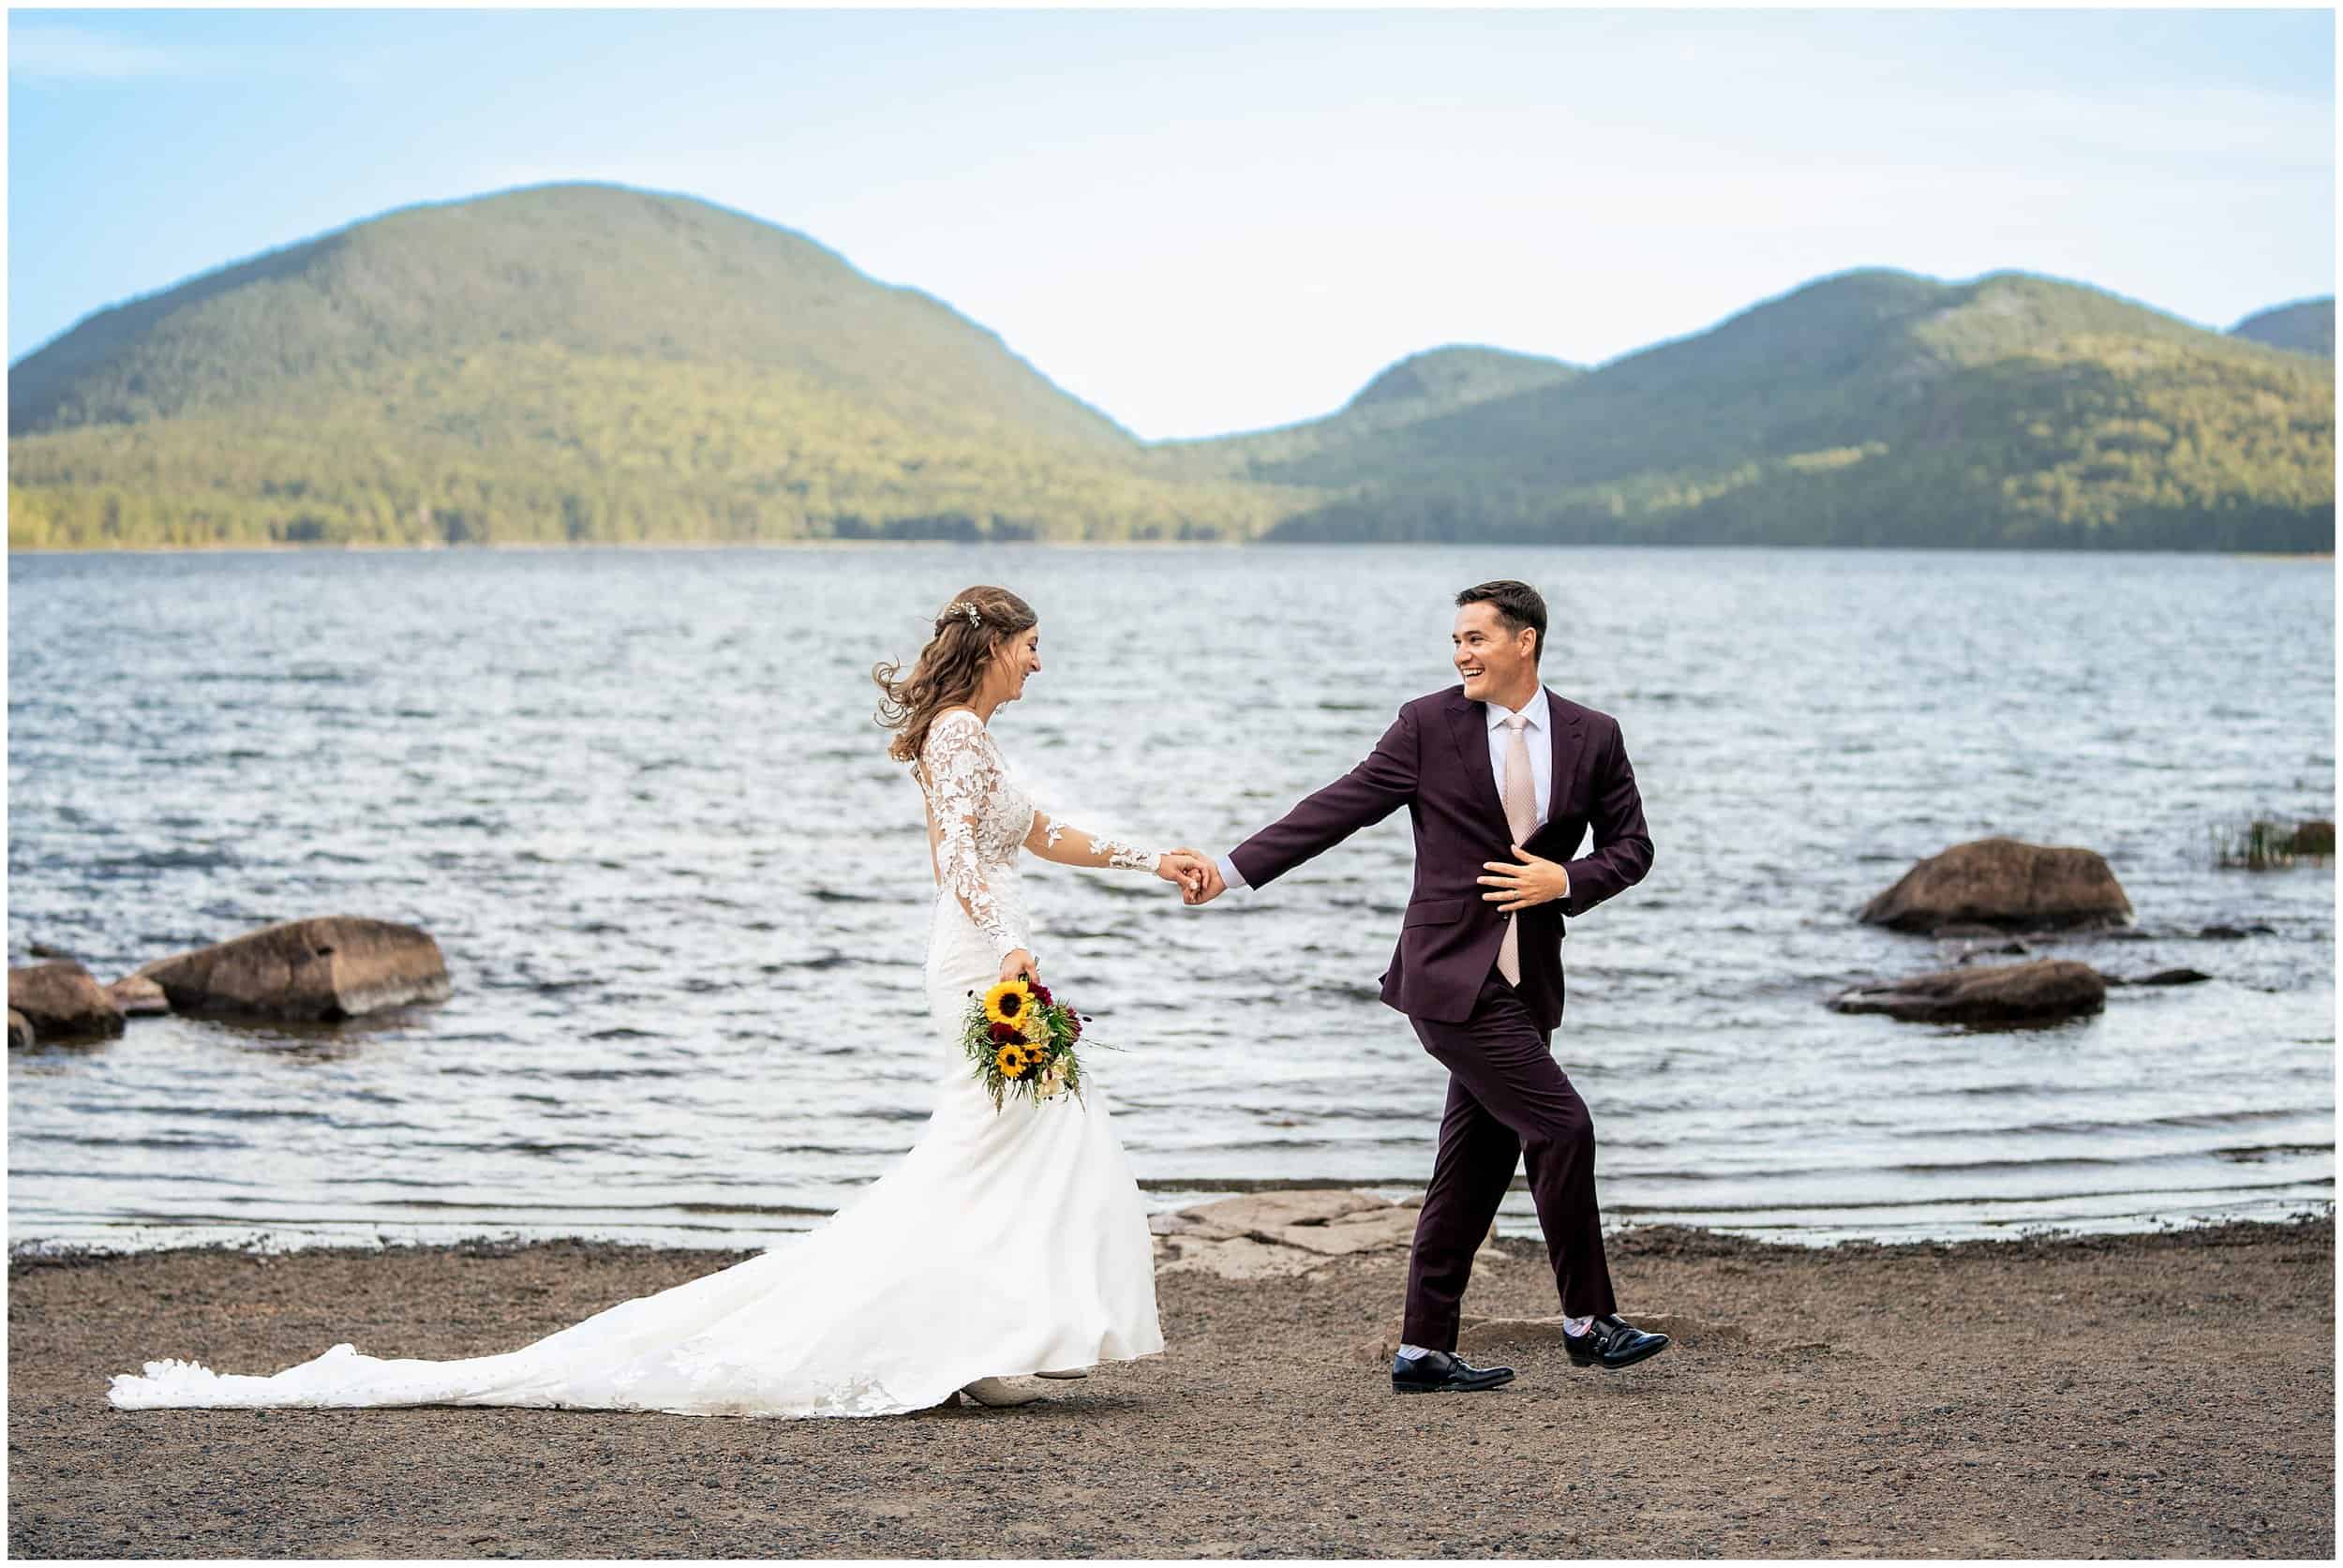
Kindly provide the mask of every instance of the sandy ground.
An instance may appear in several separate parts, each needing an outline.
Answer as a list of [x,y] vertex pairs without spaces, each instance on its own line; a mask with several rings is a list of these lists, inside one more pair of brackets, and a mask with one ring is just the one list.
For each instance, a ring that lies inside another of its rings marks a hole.
[[[1618,1237],[1613,1264],[1630,1319],[1669,1315],[1682,1337],[1658,1359],[1617,1375],[1574,1368],[1539,1322],[1475,1328],[1522,1376],[1494,1395],[1395,1397],[1372,1353],[1393,1329],[1405,1259],[1394,1250],[1329,1259],[1302,1273],[1235,1280],[1191,1269],[1160,1277],[1167,1354],[1114,1366],[1016,1411],[953,1410],[880,1421],[779,1422],[547,1411],[114,1411],[102,1398],[107,1376],[158,1354],[192,1354],[226,1370],[272,1371],[349,1338],[372,1354],[449,1356],[512,1348],[609,1305],[730,1263],[740,1256],[568,1243],[251,1256],[198,1249],[10,1269],[7,1544],[15,1556],[2332,1556],[2336,1542],[2333,1218],[2127,1237],[1807,1251],[1658,1228]],[[1554,1311],[1550,1277],[1516,1241],[1475,1276],[1468,1313],[1530,1320]]]

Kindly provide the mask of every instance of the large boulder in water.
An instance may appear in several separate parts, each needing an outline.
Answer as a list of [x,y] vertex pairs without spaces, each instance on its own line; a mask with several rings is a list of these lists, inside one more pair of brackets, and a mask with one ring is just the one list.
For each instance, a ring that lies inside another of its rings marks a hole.
[[230,941],[149,963],[132,976],[158,983],[174,1010],[245,1014],[281,1019],[336,1021],[412,1003],[444,1000],[450,993],[449,977],[436,941],[417,927],[352,917],[332,917],[277,923]]
[[83,965],[74,961],[61,960],[8,970],[8,1009],[23,1017],[40,1040],[112,1037],[124,1033],[124,1016],[121,1008]]
[[2105,1008],[2106,979],[2089,964],[2067,960],[2040,960],[2023,963],[1941,971],[1912,977],[1883,986],[1858,988],[1841,993],[1828,1005],[1845,1013],[1884,1013],[1902,1021],[1982,1024],[2042,1023],[2099,1012]]
[[2129,902],[2102,855],[2085,848],[2036,846],[2003,836],[1959,844],[1918,863],[1893,886],[1872,900],[1859,914],[1860,920],[1909,932],[1933,932],[1952,925],[1989,926],[2000,930],[2038,930],[2129,924],[2133,915]]

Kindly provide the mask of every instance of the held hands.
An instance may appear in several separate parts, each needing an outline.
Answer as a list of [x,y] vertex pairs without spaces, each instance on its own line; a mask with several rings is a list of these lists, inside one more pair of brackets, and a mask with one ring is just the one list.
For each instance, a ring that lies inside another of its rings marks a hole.
[[1181,887],[1184,903],[1200,903],[1211,895],[1203,891],[1208,884],[1218,882],[1216,868],[1198,851],[1186,847],[1164,851],[1156,874]]
[[[1216,863],[1200,852],[1186,847],[1163,852],[1156,874],[1162,879],[1180,887],[1184,903],[1193,905],[1206,903],[1226,889]],[[1005,981],[1021,978],[1035,985],[1039,983],[1038,963],[1031,951],[1021,947],[1003,956],[998,978]]]
[[1512,846],[1519,865],[1501,861],[1484,862],[1486,874],[1476,879],[1480,885],[1496,889],[1483,894],[1484,902],[1497,903],[1499,912],[1510,914],[1525,908],[1567,897],[1569,890],[1569,874],[1563,865],[1530,854],[1518,844]]
[[1158,875],[1180,884],[1184,903],[1193,906],[1208,903],[1227,889],[1216,862],[1198,850],[1183,848],[1165,852]]

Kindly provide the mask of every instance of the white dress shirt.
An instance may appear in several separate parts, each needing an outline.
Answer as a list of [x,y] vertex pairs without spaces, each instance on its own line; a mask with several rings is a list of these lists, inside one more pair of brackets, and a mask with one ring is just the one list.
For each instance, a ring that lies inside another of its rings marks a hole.
[[[1534,786],[1536,827],[1544,827],[1549,814],[1551,797],[1552,752],[1550,708],[1545,689],[1540,685],[1528,704],[1520,711],[1528,717],[1523,738],[1529,754]],[[1505,721],[1515,711],[1492,702],[1485,704],[1493,778],[1501,804],[1509,735]],[[1249,887],[1229,855],[1223,854],[1217,861],[1223,880],[1231,890]]]
[[[1535,827],[1543,827],[1548,818],[1551,794],[1552,753],[1549,703],[1542,684],[1520,712],[1529,719],[1523,734],[1533,779]],[[1515,711],[1489,702],[1485,704],[1492,770],[1501,805],[1510,737],[1506,721]]]

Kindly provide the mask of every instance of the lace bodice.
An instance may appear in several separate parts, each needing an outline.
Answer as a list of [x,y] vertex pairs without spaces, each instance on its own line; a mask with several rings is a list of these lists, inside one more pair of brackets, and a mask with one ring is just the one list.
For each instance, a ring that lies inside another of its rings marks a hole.
[[922,749],[918,775],[937,836],[935,847],[939,887],[954,894],[972,924],[992,943],[996,959],[1025,944],[1007,920],[994,883],[1000,874],[1012,874],[1017,851],[1026,846],[1060,863],[1154,872],[1160,860],[1159,852],[1097,836],[1056,821],[1037,806],[1010,774],[982,721],[970,709],[953,709],[933,720]]

